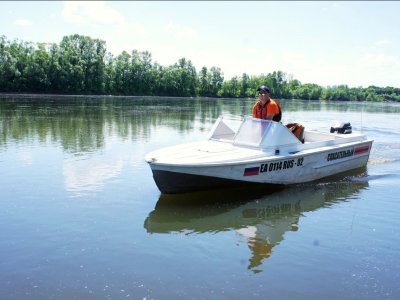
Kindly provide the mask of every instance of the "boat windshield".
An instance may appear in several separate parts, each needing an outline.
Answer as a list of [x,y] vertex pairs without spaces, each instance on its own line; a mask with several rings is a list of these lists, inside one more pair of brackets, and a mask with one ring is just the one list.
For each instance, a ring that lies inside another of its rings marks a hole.
[[259,147],[261,143],[263,138],[271,126],[271,121],[259,119],[255,119],[248,116],[243,122],[235,136],[234,140],[234,144],[250,146],[255,147]]

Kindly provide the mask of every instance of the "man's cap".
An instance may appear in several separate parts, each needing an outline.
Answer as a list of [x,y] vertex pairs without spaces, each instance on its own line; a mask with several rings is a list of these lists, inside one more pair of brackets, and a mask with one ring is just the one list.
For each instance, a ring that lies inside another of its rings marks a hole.
[[262,85],[264,86],[260,86],[257,90],[257,91],[261,91],[262,89],[262,91],[270,93],[270,90],[268,86]]

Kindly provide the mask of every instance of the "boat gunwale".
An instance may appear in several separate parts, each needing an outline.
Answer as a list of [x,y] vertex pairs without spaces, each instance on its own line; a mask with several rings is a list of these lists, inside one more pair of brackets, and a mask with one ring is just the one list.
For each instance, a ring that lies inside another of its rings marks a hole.
[[[221,166],[244,165],[260,163],[290,159],[294,159],[300,157],[305,157],[317,154],[323,154],[330,151],[334,150],[338,150],[342,148],[353,147],[360,145],[367,144],[371,144],[375,140],[369,139],[359,141],[355,141],[348,143],[344,143],[329,145],[315,149],[309,149],[301,150],[292,154],[284,155],[265,155],[265,152],[260,149],[259,151],[260,153],[258,157],[248,160],[223,161],[213,162],[208,162],[200,163],[202,162],[190,163],[170,163],[158,162],[155,158],[155,160],[145,158],[150,166],[156,166],[191,168],[216,167]],[[360,155],[360,157],[370,154],[370,147],[367,153]],[[357,157],[350,157],[345,160],[347,161]],[[321,151],[321,148],[327,148],[325,149]]]

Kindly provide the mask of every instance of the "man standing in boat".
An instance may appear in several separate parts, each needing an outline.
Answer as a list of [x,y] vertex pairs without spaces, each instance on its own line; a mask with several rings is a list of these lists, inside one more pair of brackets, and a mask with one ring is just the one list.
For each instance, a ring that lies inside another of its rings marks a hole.
[[267,86],[263,85],[257,89],[259,97],[259,101],[256,102],[253,107],[252,112],[253,117],[256,118],[268,120],[272,120],[280,123],[282,114],[281,109],[278,103],[272,99],[271,100],[270,90]]

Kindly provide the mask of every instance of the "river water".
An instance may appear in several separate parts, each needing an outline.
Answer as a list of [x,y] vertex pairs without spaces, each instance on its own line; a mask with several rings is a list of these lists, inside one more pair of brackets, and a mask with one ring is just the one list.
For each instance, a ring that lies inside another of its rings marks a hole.
[[400,299],[400,141],[399,104],[381,103],[327,103],[281,100],[284,122],[300,122],[307,128],[327,131],[335,121],[350,121],[354,130],[361,130],[374,141],[367,168],[325,180],[288,187],[278,190],[236,188],[179,195],[162,195],[154,183],[150,169],[143,159],[147,152],[166,146],[204,139],[220,114],[240,118],[249,114],[254,100],[102,97],[1,96],[0,105],[0,299],[367,299]]

